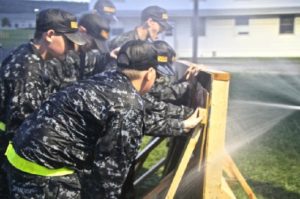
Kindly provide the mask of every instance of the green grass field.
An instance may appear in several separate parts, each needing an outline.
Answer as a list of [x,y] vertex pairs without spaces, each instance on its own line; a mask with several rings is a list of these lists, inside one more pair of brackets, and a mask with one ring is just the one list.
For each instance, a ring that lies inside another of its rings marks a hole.
[[14,48],[23,43],[27,41],[33,37],[33,34],[34,30],[32,29],[18,29],[14,30],[0,30],[0,43],[1,43],[3,48]]
[[[269,130],[266,134],[241,148],[241,149],[233,155],[235,161],[243,174],[256,194],[257,197],[261,199],[300,199],[300,171],[299,167],[300,163],[300,132],[299,134],[300,126],[299,120],[300,118],[300,112],[293,114],[285,119]],[[241,192],[237,192],[238,198],[247,198]]]

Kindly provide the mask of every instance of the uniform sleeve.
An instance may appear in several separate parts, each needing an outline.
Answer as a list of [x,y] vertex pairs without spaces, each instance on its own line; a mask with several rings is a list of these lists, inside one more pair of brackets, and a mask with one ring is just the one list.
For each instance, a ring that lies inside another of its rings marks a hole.
[[7,112],[6,121],[7,133],[11,134],[15,132],[15,130],[19,127],[26,117],[27,117],[37,109],[45,98],[45,94],[44,87],[44,82],[43,77],[39,75],[33,71],[26,75],[13,80],[7,79],[6,85],[9,89],[9,96],[7,103],[8,108]]
[[134,31],[130,31],[117,36],[110,41],[109,44],[109,49],[112,50],[118,47],[120,47],[126,43],[127,42],[132,40],[136,40],[135,35],[135,29]]
[[183,126],[183,120],[187,118],[193,111],[191,108],[186,107],[182,106],[178,106],[168,103],[154,99],[154,97],[148,94],[143,97],[145,104],[145,116],[144,120],[145,126],[145,134],[149,135],[160,136],[173,136],[184,135]]
[[169,82],[167,78],[162,78],[158,79],[155,85],[151,91],[150,90],[150,95],[154,96],[154,97],[160,101],[163,101],[175,104],[185,104],[185,102],[183,102],[183,100],[184,98],[186,102],[185,96],[187,96],[190,91],[189,84],[188,82],[182,82],[174,84],[170,82]]
[[94,198],[115,199],[120,197],[121,192],[121,188],[124,182],[130,167],[137,154],[138,148],[140,144],[142,136],[142,115],[131,110],[129,110],[124,114],[111,116],[108,122],[107,134],[99,139],[96,145],[95,158],[92,170],[92,177],[90,189],[90,193],[93,199]]
[[112,50],[116,48],[121,46],[122,44],[126,42],[125,38],[120,36],[117,36],[110,41],[109,44],[109,49]]
[[78,53],[70,50],[67,54],[65,59],[61,64],[62,72],[63,76],[61,84],[63,84],[60,86],[64,87],[71,84],[71,83],[75,82],[79,79],[80,73],[80,57]]
[[81,62],[81,79],[83,79],[96,74],[102,72],[106,69],[106,65],[109,63],[110,59],[110,54],[108,53],[102,53],[98,50],[94,49],[83,53],[82,59],[83,59]]

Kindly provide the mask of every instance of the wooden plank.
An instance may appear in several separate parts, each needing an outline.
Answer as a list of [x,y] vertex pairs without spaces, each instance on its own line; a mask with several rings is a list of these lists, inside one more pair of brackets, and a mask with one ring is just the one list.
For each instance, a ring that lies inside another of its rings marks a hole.
[[202,130],[200,125],[198,125],[194,131],[193,134],[189,140],[184,151],[184,153],[181,159],[181,161],[176,171],[175,176],[174,176],[171,184],[166,196],[166,199],[173,199],[183,175],[186,168],[193,152],[201,134]]
[[[172,181],[173,177],[175,173],[175,169],[171,172],[161,180],[158,186],[157,186],[143,197],[143,199],[152,199],[157,198],[157,196],[162,194],[163,192],[167,190],[168,186],[169,188]],[[190,170],[197,166],[198,165],[198,161],[195,157],[191,159],[187,169],[185,170]]]
[[246,193],[250,199],[256,199],[256,197],[254,193],[248,184],[245,179],[242,175],[238,168],[232,159],[229,154],[226,153],[225,158],[225,162],[224,166],[226,167],[225,172],[230,173],[229,175],[234,175],[234,176],[239,182]]
[[[207,95],[206,98],[206,116],[207,117],[203,118],[203,123],[206,124],[204,127],[202,135],[202,138],[200,142],[199,148],[199,154],[196,155],[199,155],[198,166],[199,164],[198,170],[200,173],[202,167],[204,163],[205,149],[206,143],[208,122],[209,116],[208,112],[210,105],[209,96],[211,95]],[[200,114],[201,116],[201,113]]]
[[221,198],[224,199],[236,199],[235,195],[234,194],[228,184],[224,178],[222,178],[221,185]]
[[196,66],[201,67],[203,68],[203,72],[208,73],[211,75],[212,79],[220,81],[229,81],[230,79],[230,73],[226,72],[213,69],[208,68],[204,65],[201,65],[195,64],[191,62],[184,60],[177,60],[176,62],[184,64],[188,66]]
[[228,99],[229,81],[221,81],[213,80],[210,93],[211,98],[210,101],[210,117],[209,117],[207,134],[205,152],[204,162],[203,167],[204,171],[203,186],[203,199],[221,198],[221,186],[223,166],[225,137],[226,122]]

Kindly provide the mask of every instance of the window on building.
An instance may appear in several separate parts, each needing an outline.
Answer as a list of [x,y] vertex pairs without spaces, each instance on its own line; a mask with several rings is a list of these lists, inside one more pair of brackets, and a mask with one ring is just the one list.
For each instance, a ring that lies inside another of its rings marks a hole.
[[239,17],[235,18],[235,25],[238,26],[248,26],[249,24],[249,17],[243,16],[241,17]]
[[247,16],[242,16],[240,17],[236,17],[235,19],[235,23],[236,31],[237,35],[249,35],[249,17]]
[[293,34],[294,32],[294,18],[296,17],[289,15],[285,15],[287,16],[280,16],[280,31],[279,29],[280,34]]
[[[198,26],[197,35],[200,36],[205,36],[206,34],[206,19],[202,17],[199,17],[198,22]],[[191,28],[192,27],[191,31],[191,35],[193,35],[194,26],[192,24]],[[192,22],[193,24],[193,19]]]

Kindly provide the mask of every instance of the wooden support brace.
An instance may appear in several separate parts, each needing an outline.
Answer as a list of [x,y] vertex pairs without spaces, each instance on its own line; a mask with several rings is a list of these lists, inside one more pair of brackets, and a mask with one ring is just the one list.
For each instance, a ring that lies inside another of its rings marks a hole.
[[174,177],[173,178],[172,182],[165,198],[168,199],[173,199],[176,193],[178,187],[183,175],[186,168],[193,152],[198,141],[202,130],[200,125],[198,125],[194,131],[193,134],[188,142],[184,151],[184,153],[181,159],[181,161],[177,169]]
[[248,184],[245,179],[240,172],[238,168],[229,154],[225,153],[224,158],[225,156],[224,165],[224,170],[230,177],[234,176],[236,180],[237,179],[246,193],[250,199],[256,199],[256,197],[254,193]]

